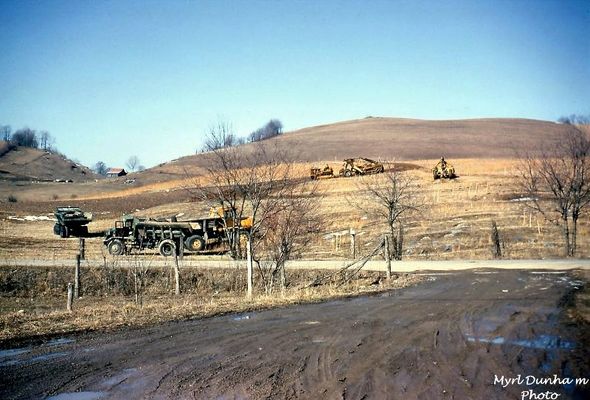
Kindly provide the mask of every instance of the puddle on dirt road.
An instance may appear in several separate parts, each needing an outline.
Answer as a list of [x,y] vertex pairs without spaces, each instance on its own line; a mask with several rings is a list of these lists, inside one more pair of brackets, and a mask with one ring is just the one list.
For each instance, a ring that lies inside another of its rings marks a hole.
[[127,380],[131,377],[135,376],[138,372],[136,368],[130,368],[122,370],[120,373],[109,378],[102,383],[100,389],[107,389],[119,385]]
[[[2,350],[0,350],[0,367],[5,367],[37,362],[48,361],[68,355],[68,352],[56,352],[38,355],[31,357],[25,356],[34,349],[30,347],[24,348],[17,348]],[[41,345],[39,348],[54,347],[72,343],[74,343],[75,339],[61,338],[56,338]]]
[[64,352],[58,353],[51,353],[45,354],[30,358],[20,359],[11,359],[4,361],[0,362],[0,367],[6,367],[39,362],[48,361],[62,357],[66,356],[70,353]]
[[6,367],[16,365],[20,363],[19,359],[21,355],[28,354],[31,350],[30,348],[16,348],[12,349],[0,350],[0,367]]
[[62,338],[56,338],[58,339],[53,339],[46,343],[45,345],[48,346],[56,346],[73,343],[76,341],[74,339]]
[[488,338],[468,336],[467,339],[470,342],[475,342],[496,344],[500,345],[504,344],[536,349],[552,350],[555,349],[565,349],[567,350],[575,348],[575,343],[570,341],[565,341],[558,337],[549,335],[540,335],[534,339],[506,340],[504,337],[500,336],[492,338]]
[[7,358],[13,357],[18,355],[30,352],[31,350],[27,348],[16,348],[14,349],[0,350],[0,360]]
[[72,392],[70,393],[64,393],[49,397],[45,400],[96,400],[104,398],[108,395],[104,392]]

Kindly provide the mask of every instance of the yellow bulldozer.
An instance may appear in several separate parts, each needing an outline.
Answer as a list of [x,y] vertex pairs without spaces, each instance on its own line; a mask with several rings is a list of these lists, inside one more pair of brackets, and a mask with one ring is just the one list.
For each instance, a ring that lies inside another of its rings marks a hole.
[[310,170],[310,176],[311,180],[326,179],[328,179],[336,177],[334,174],[333,169],[328,165],[326,165],[323,169],[318,167],[312,167]]
[[457,177],[455,170],[452,164],[448,163],[442,156],[440,160],[432,170],[434,180],[441,179],[453,179]]

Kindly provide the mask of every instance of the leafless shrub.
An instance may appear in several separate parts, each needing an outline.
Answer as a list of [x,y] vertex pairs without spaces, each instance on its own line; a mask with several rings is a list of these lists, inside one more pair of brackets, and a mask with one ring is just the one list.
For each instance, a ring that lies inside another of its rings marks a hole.
[[423,207],[423,199],[419,197],[417,180],[407,172],[400,172],[395,168],[382,174],[372,175],[360,178],[357,184],[358,190],[358,195],[349,199],[350,204],[368,213],[379,216],[388,229],[388,233],[392,239],[392,249],[390,256],[396,260],[402,260],[404,225],[407,219]]
[[319,210],[321,199],[317,184],[304,182],[287,187],[283,193],[276,211],[261,228],[260,233],[262,250],[272,262],[267,264],[268,268],[262,268],[259,262],[260,271],[267,294],[271,294],[275,285],[279,281],[283,294],[287,286],[285,265],[287,261],[299,256],[308,246],[314,235],[318,233],[322,225],[322,220]]

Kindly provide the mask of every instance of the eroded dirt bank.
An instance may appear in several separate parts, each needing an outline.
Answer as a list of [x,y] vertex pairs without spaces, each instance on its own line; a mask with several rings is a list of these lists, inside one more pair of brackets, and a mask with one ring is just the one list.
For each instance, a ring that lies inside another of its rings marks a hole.
[[[146,329],[70,337],[41,345],[3,351],[0,356],[0,398],[106,398],[283,399],[447,399],[498,399],[521,398],[523,391],[556,393],[560,398],[588,398],[590,385],[568,383],[565,378],[590,378],[590,345],[588,327],[569,318],[566,311],[583,283],[570,273],[511,271],[468,271],[434,275],[418,286],[376,296],[169,324]],[[523,380],[530,375],[539,378],[557,376],[562,380],[556,384],[499,383],[494,380],[517,378],[519,374]]]

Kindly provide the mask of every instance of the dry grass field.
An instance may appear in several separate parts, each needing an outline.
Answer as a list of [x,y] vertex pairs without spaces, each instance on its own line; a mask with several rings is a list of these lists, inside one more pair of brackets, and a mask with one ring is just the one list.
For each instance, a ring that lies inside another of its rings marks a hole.
[[[503,243],[504,256],[508,258],[552,258],[562,256],[562,240],[560,230],[527,208],[516,188],[513,176],[517,163],[510,159],[457,159],[452,161],[460,177],[450,181],[433,181],[430,170],[437,160],[422,160],[387,165],[388,168],[401,168],[416,180],[417,194],[424,204],[420,211],[407,219],[404,246],[404,257],[408,259],[487,259],[491,257],[491,220],[496,221]],[[355,177],[321,180],[318,184],[318,197],[324,222],[322,231],[301,256],[308,259],[350,258],[350,237],[347,233],[351,228],[357,232],[358,254],[368,253],[376,245],[385,229],[384,223],[377,216],[358,207],[363,180],[372,178]],[[182,213],[182,219],[205,215],[211,204],[190,201],[191,193],[185,189],[191,181],[172,181],[161,185],[158,192],[150,185],[128,197],[108,195],[93,199],[68,201],[94,213],[95,221],[90,224],[90,230],[96,232],[108,229],[123,212],[147,216],[170,216]],[[4,259],[49,257],[55,259],[72,257],[77,250],[77,239],[60,239],[52,233],[52,221],[21,221],[8,218],[30,215],[50,215],[59,201],[10,203],[2,211],[0,222],[0,257]],[[590,255],[588,218],[582,218],[579,234],[579,255],[584,256]],[[88,239],[88,256],[101,259],[106,255],[99,239]],[[297,178],[305,179],[310,163],[301,163],[297,169]],[[340,164],[328,161],[336,170]]]

